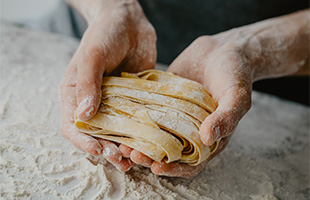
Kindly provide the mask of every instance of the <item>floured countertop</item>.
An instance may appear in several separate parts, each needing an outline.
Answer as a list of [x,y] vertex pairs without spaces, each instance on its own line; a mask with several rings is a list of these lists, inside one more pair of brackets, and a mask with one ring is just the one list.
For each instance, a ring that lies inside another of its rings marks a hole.
[[270,96],[253,92],[253,105],[250,111],[240,123],[229,145],[224,152],[217,157],[195,179],[168,178],[155,176],[146,168],[136,167],[126,173],[120,172],[107,163],[103,165],[94,165],[88,160],[100,158],[91,157],[77,149],[62,137],[60,130],[60,108],[58,98],[58,87],[68,63],[78,44],[77,40],[63,36],[37,32],[10,25],[2,22],[1,28],[0,115],[0,199],[142,199],[239,199],[292,199],[305,200],[309,198],[309,108]]

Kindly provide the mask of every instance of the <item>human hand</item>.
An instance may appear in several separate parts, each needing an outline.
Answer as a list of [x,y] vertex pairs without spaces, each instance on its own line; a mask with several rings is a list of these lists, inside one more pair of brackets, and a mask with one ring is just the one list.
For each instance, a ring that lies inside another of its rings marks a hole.
[[138,164],[142,164],[151,168],[152,172],[159,175],[183,177],[190,178],[196,176],[214,156],[221,152],[227,144],[230,136],[241,118],[249,109],[251,104],[251,74],[245,59],[238,51],[235,51],[236,46],[230,46],[222,40],[225,38],[218,38],[207,36],[203,36],[194,41],[190,46],[181,53],[169,67],[168,71],[172,72],[177,75],[199,82],[209,91],[213,98],[218,104],[216,111],[206,118],[201,126],[200,131],[201,139],[205,145],[211,146],[217,140],[223,138],[220,143],[219,147],[214,154],[198,166],[193,166],[176,162],[167,164],[163,162],[160,163],[152,160],[136,150],[132,150],[130,156],[132,161]]
[[232,134],[241,118],[247,113],[251,106],[251,99],[252,83],[258,79],[281,76],[291,74],[299,74],[306,71],[309,51],[309,23],[307,23],[307,11],[303,11],[295,14],[269,20],[251,25],[235,29],[212,36],[203,36],[197,39],[177,57],[167,70],[186,78],[194,80],[200,83],[209,91],[213,98],[218,104],[216,111],[206,118],[200,129],[200,137],[202,142],[206,145],[210,146],[216,141],[222,138],[219,147],[214,154],[198,166],[192,166],[175,162],[168,164],[156,162],[139,152],[135,150],[131,150],[131,158],[135,163],[150,167],[153,173],[158,175],[184,177],[188,178],[195,176],[205,167],[207,163],[225,148]]
[[136,72],[148,69],[154,68],[156,60],[156,35],[154,29],[145,17],[141,8],[137,1],[124,2],[120,1],[96,0],[87,1],[79,0],[71,1],[67,1],[82,14],[88,23],[88,28],[84,34],[80,44],[69,64],[66,72],[60,87],[61,103],[62,108],[61,123],[61,129],[64,136],[67,139],[80,149],[94,155],[101,155],[120,170],[125,171],[129,170],[133,163],[128,159],[123,157],[121,152],[116,144],[102,139],[96,139],[77,131],[74,125],[74,114],[77,108],[77,117],[83,120],[87,120],[93,117],[96,113],[100,104],[101,98],[101,91],[102,77],[111,73],[116,73],[120,71]]

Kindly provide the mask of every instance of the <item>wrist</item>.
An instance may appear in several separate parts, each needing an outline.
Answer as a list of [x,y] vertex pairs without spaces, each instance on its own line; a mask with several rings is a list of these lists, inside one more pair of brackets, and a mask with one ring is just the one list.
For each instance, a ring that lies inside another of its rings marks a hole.
[[304,74],[309,72],[307,61],[309,58],[309,43],[310,29],[308,20],[309,18],[309,10],[304,10],[288,15],[266,20],[260,22],[245,26],[229,30],[225,32],[215,35],[220,46],[229,46],[229,48],[233,47],[234,51],[241,55],[249,69],[250,70],[252,82],[266,78],[271,78],[295,74]]
[[248,41],[244,45],[244,51],[251,65],[252,71],[252,80],[254,81],[266,78],[271,78],[290,75],[298,73],[305,66],[307,61],[309,58],[309,35],[310,29],[308,20],[309,16],[309,10],[301,11],[288,15],[267,20],[247,26],[240,28],[244,36],[248,35]]

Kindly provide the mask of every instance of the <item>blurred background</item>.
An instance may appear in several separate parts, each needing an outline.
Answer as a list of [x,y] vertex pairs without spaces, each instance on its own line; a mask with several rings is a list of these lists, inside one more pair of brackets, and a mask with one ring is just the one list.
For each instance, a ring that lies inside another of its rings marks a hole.
[[[194,12],[187,13],[183,10],[177,10],[175,5],[186,4],[185,7],[191,9],[198,9],[189,1],[183,1],[175,2],[170,0],[164,1],[156,1],[148,0],[142,1],[140,2],[147,16],[157,31],[158,41],[158,62],[168,65],[176,56],[198,36],[206,33],[213,34],[235,27],[273,17],[282,15],[309,7],[309,1],[299,0],[294,1],[288,0],[283,0],[283,4],[288,5],[281,8],[278,6],[280,1],[263,1],[262,5],[269,5],[269,9],[265,9],[266,7],[259,8],[257,4],[258,0],[246,0],[242,1],[247,8],[244,12],[237,15],[233,12],[227,13],[228,8],[240,7],[243,4],[233,3],[235,5],[225,5],[222,0],[212,2],[218,3],[216,12],[228,15],[224,18],[212,18],[212,16],[207,16],[215,12],[207,7],[203,9],[207,18],[216,19],[209,21],[207,28],[211,29],[202,31],[197,28],[192,30],[192,33],[185,35],[183,29],[188,30],[188,26],[192,25],[192,21],[196,21],[199,28],[203,26],[203,21],[199,15],[195,16]],[[73,21],[81,17],[68,7],[60,11],[64,6],[58,7],[63,0],[0,0],[0,16],[1,20],[22,24],[26,26],[41,30],[55,32],[73,36],[78,38],[82,37],[85,28],[78,29],[70,24],[63,22],[59,23],[65,15]],[[309,77],[286,77],[275,79],[258,81],[252,86],[255,90],[274,95],[309,106]],[[158,8],[147,9],[152,6]],[[176,23],[169,20],[174,20],[180,23]],[[54,14],[59,12],[63,15]],[[43,20],[49,18],[54,20]],[[193,18],[190,22],[189,17]],[[151,10],[155,10],[154,14]],[[176,42],[175,38],[179,39]]]
[[37,28],[37,22],[44,17],[50,14],[54,11],[61,0],[0,0],[0,16],[1,20],[9,21],[19,23],[25,24],[32,27]]

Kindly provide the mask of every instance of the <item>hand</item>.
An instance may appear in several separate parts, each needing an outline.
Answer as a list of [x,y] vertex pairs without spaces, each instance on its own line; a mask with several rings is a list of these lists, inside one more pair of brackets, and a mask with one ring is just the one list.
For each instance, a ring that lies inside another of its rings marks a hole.
[[247,26],[235,29],[212,36],[203,36],[197,39],[178,56],[167,70],[186,78],[194,80],[202,84],[211,94],[214,99],[218,104],[216,111],[206,118],[200,129],[200,137],[202,142],[206,145],[210,146],[217,140],[222,139],[217,150],[209,159],[197,166],[190,166],[186,164],[181,164],[176,162],[168,164],[156,162],[139,152],[135,150],[131,150],[131,158],[135,163],[150,167],[153,173],[158,175],[184,177],[192,177],[197,175],[211,159],[221,152],[226,146],[232,134],[241,118],[247,113],[251,106],[251,101],[252,83],[256,80],[269,77],[274,77],[292,74],[302,74],[309,73],[309,24],[307,20],[308,11],[302,11],[295,14],[273,19]]
[[120,170],[124,171],[129,170],[133,163],[128,159],[123,157],[117,145],[108,141],[91,137],[76,130],[74,124],[74,113],[77,108],[77,117],[83,120],[87,120],[95,115],[100,104],[101,98],[101,85],[103,76],[120,71],[136,72],[148,69],[154,68],[156,60],[156,35],[154,29],[145,17],[139,4],[135,1],[124,3],[123,1],[93,0],[89,1],[77,0],[68,2],[79,11],[84,16],[88,23],[88,27],[75,54],[70,62],[60,87],[62,111],[61,128],[64,137],[73,143],[76,147],[93,155],[101,155]]
[[178,56],[167,70],[177,75],[196,81],[204,85],[218,104],[216,111],[206,118],[200,129],[201,140],[206,145],[210,146],[218,139],[223,138],[217,151],[207,160],[197,166],[190,166],[186,164],[176,163],[178,162],[168,164],[156,162],[135,150],[131,152],[131,160],[138,164],[145,163],[151,168],[152,172],[159,175],[183,177],[190,178],[196,176],[214,156],[221,152],[227,144],[230,136],[241,118],[249,109],[251,105],[251,72],[247,64],[245,57],[236,50],[238,46],[233,46],[232,42],[228,41],[221,37],[215,36],[203,36],[196,40]]

